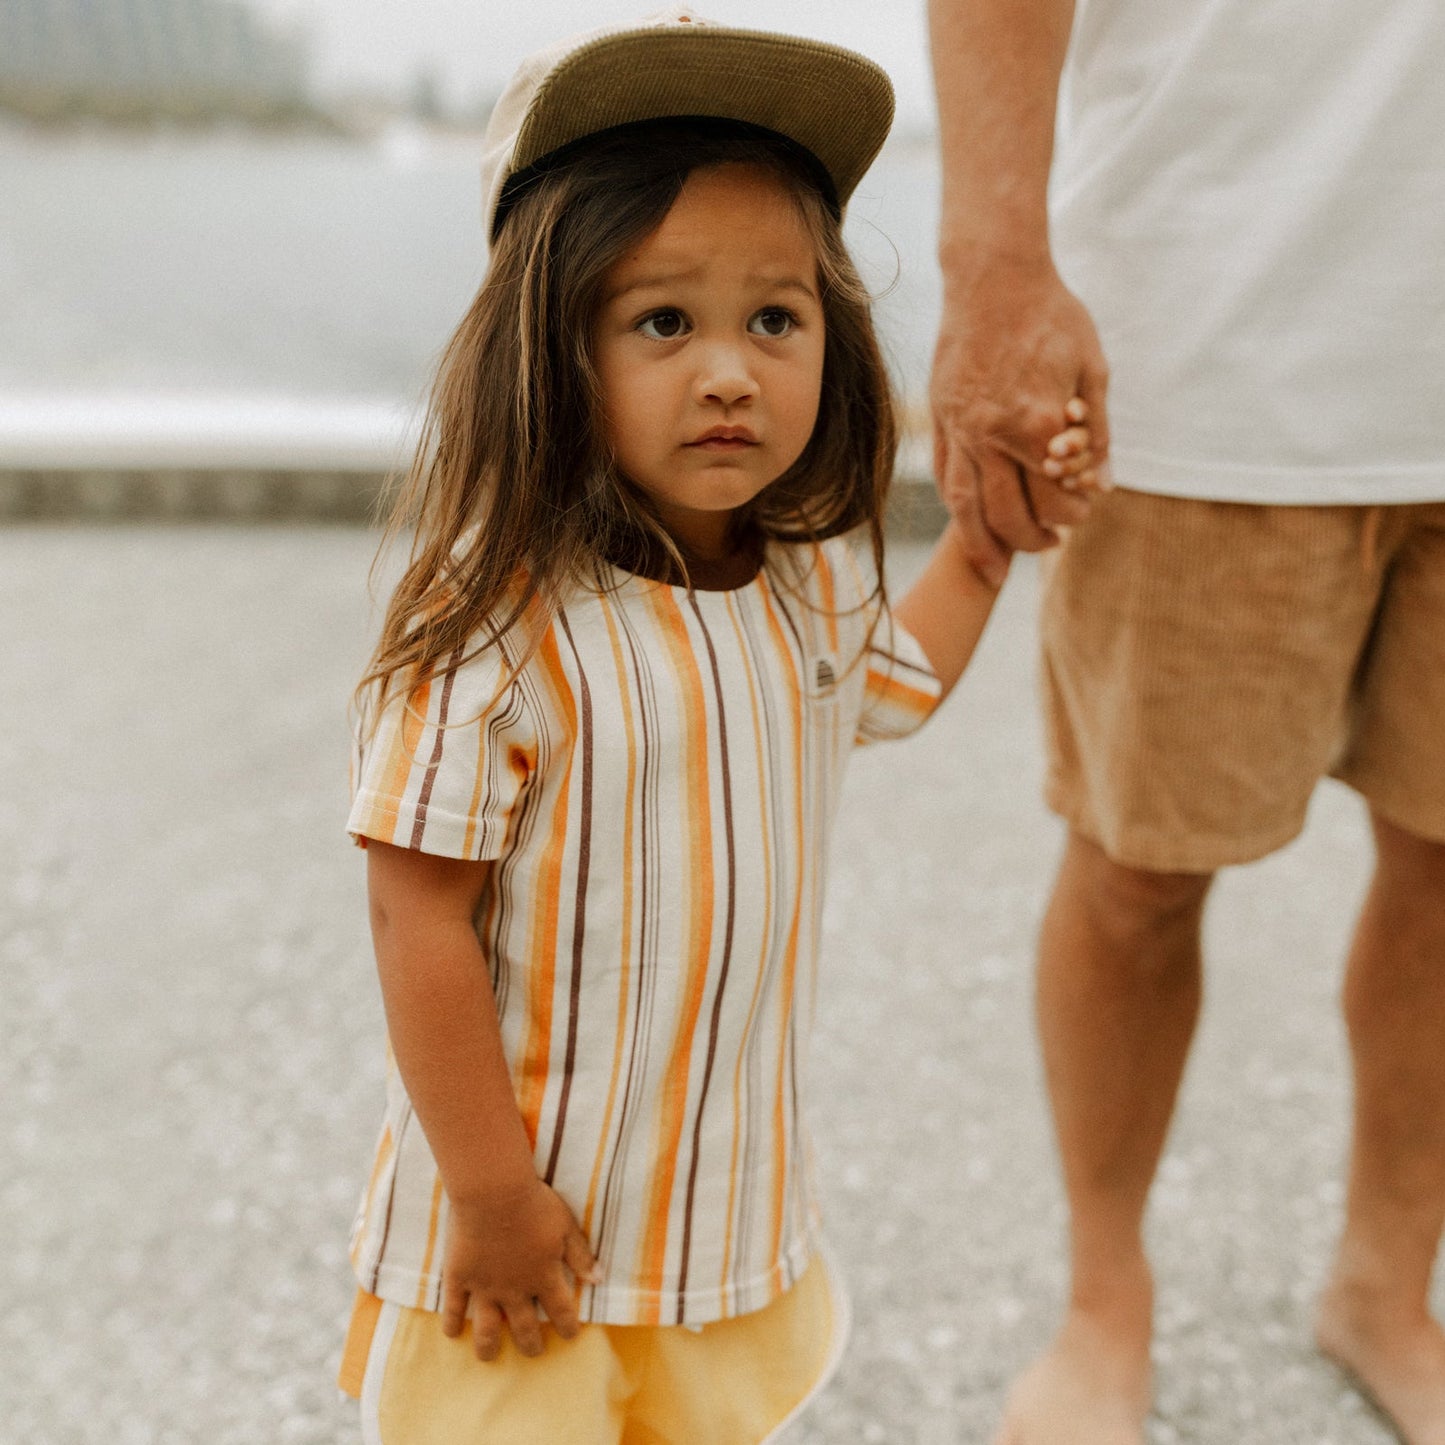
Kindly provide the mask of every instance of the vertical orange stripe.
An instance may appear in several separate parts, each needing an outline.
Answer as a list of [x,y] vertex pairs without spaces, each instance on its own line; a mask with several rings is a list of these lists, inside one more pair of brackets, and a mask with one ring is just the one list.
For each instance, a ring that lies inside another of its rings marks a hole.
[[590,1240],[597,1193],[604,1163],[608,1155],[611,1123],[625,1050],[630,981],[633,916],[635,800],[634,796],[637,753],[636,734],[631,694],[611,597],[604,596],[601,601],[618,680],[618,692],[625,724],[627,761],[623,826],[623,844],[621,902],[622,909],[617,1016],[612,1069],[597,1150],[581,1224],[583,1232]]
[[420,1309],[425,1307],[427,1288],[426,1276],[429,1274],[438,1238],[440,1216],[443,1197],[443,1187],[441,1178],[438,1172],[434,1184],[429,1217],[427,1242],[421,1268],[417,1295],[414,1307]]
[[818,548],[816,552],[816,561],[820,594],[820,603],[827,620],[829,644],[830,651],[836,654],[839,646],[838,618],[835,585],[831,563],[824,549]]
[[365,1291],[357,1290],[342,1354],[337,1381],[338,1387],[353,1399],[361,1399],[366,1367],[383,1302],[380,1298]]
[[577,731],[576,707],[563,668],[555,631],[550,629],[534,655],[534,677],[551,692],[551,702],[542,711],[560,722],[564,735],[548,740],[565,774],[558,790],[552,818],[537,820],[549,841],[538,856],[537,871],[533,881],[532,913],[523,955],[528,963],[528,1029],[521,1056],[518,1103],[531,1144],[536,1148],[549,1068],[556,974],[559,908],[566,881],[564,871],[569,839],[569,807],[572,784],[573,745]]
[[[764,887],[763,893],[761,937],[764,943],[740,1041],[733,1088],[733,1107],[734,1119],[720,1285],[723,1290],[730,1285],[733,1266],[734,1218],[738,1181],[738,1162],[743,1131],[741,1093],[747,1042],[751,1035],[768,960],[767,945],[771,937],[773,899],[772,836],[765,826],[761,831],[761,853]],[[752,656],[740,618],[731,599],[729,608],[739,640],[739,652],[748,659],[747,677],[755,746],[759,799],[759,818],[766,819],[768,810],[768,776],[767,759],[763,749],[763,727]]]
[[388,842],[395,842],[399,801],[404,797],[420,744],[430,700],[431,684],[428,679],[393,705],[403,708],[401,726],[391,731],[391,744],[382,773],[382,780],[377,790],[383,797],[382,805],[368,816],[368,828]]
[[[659,635],[667,647],[680,697],[679,711],[689,724],[682,748],[687,786],[683,800],[687,861],[678,873],[689,882],[689,931],[686,957],[687,985],[676,1040],[665,1073],[664,1101],[654,1147],[655,1164],[641,1252],[642,1277],[659,1280],[664,1273],[671,1202],[688,1097],[689,1067],[708,974],[714,903],[713,893],[712,830],[706,706],[700,674],[679,605],[670,590],[658,587],[651,592]],[[659,1322],[660,1300],[650,1305],[647,1323]]]

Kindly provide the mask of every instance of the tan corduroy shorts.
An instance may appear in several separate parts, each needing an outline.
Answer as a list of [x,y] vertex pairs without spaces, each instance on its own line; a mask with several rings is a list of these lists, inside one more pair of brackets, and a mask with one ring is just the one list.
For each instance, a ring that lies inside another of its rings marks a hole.
[[1315,782],[1330,773],[1356,788],[1384,818],[1422,837],[1445,841],[1445,502],[1378,507],[1249,505],[1198,501],[1119,490],[1099,497],[1089,517],[1047,562],[1042,628],[1043,690],[1049,742],[1048,804],[1117,862],[1152,871],[1204,872],[1264,856],[1299,833]]

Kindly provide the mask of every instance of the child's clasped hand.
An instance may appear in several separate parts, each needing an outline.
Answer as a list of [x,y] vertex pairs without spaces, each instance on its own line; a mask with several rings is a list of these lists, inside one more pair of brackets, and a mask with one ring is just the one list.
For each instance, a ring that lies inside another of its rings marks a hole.
[[1069,424],[1048,442],[1042,468],[1044,475],[1058,482],[1065,490],[1080,492],[1109,490],[1111,485],[1106,475],[1096,468],[1088,419],[1088,406],[1080,397],[1074,397],[1066,405],[1065,414]]
[[460,1336],[470,1315],[476,1355],[489,1362],[500,1354],[503,1328],[508,1328],[521,1355],[538,1356],[544,1349],[540,1309],[560,1337],[569,1340],[578,1333],[577,1292],[579,1283],[597,1284],[602,1276],[586,1239],[566,1203],[536,1175],[490,1189],[484,1198],[453,1203],[443,1269],[443,1330],[450,1337]]

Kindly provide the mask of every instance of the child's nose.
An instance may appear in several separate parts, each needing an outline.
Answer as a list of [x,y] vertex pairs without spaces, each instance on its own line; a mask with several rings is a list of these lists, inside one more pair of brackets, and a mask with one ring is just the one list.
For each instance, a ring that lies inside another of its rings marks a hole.
[[704,366],[699,371],[695,388],[700,401],[733,405],[752,397],[756,391],[756,384],[741,348],[728,345],[719,345],[709,349]]

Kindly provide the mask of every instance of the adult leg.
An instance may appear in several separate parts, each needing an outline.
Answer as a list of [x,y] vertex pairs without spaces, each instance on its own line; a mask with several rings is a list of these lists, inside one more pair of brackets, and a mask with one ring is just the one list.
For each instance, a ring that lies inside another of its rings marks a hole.
[[1317,1333],[1321,1349],[1352,1372],[1394,1423],[1407,1445],[1445,1445],[1445,1332],[1428,1312],[1429,1281],[1445,1218],[1445,843],[1428,841],[1374,816],[1378,864],[1360,919],[1348,967],[1343,997],[1355,1078],[1354,1131],[1344,1234],[1318,1316]]
[[997,1445],[1141,1445],[1151,1394],[1149,1357],[1154,1287],[1142,1240],[1142,1220],[1199,1011],[1201,991],[1200,923],[1210,875],[1146,872],[1112,862],[1098,846],[1072,831],[1041,932],[1037,1001],[1040,1033],[1071,1221],[1071,1283],[1066,1318],[1050,1349],[1018,1379],[1009,1397]]
[[1049,739],[1048,802],[1076,831],[1137,866],[1122,869],[1074,836],[1050,908],[1041,948],[1040,1019],[1070,1207],[1073,1268],[1068,1315],[1051,1349],[1017,1382],[1006,1409],[1002,1445],[1141,1445],[1149,1395],[1150,1276],[1141,1241],[1142,1216],[1195,1022],[1200,990],[1199,923],[1212,869],[1263,857],[1296,835],[1318,778],[1336,752],[1352,679],[1376,610],[1379,578],[1363,569],[1359,508],[1250,507],[1120,491],[1104,495],[1059,550],[1045,589],[1042,613],[1045,712]]

